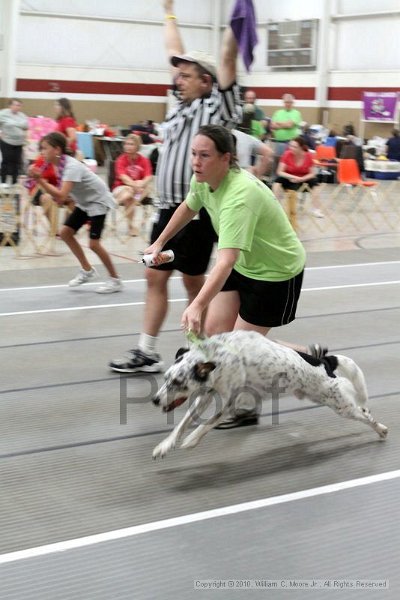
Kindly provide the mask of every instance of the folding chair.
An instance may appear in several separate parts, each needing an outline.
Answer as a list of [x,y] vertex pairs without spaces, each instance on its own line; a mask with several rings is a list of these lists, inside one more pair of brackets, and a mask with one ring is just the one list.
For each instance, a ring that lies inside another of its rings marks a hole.
[[[331,200],[334,200],[343,189],[354,201],[360,190],[364,190],[368,192],[373,202],[374,208],[377,211],[381,213],[380,207],[376,205],[377,195],[376,191],[377,183],[378,182],[366,181],[361,178],[359,168],[356,159],[339,159],[337,174],[339,184],[331,196]],[[366,219],[374,229],[376,229],[376,225],[369,217],[366,211],[364,215]],[[348,219],[353,222],[349,213]],[[385,215],[382,215],[385,221],[386,221]]]
[[315,150],[315,162],[318,166],[320,164],[324,166],[331,161],[337,161],[336,150],[334,146],[318,145]]
[[19,250],[18,245],[19,237],[20,215],[20,203],[19,186],[15,185],[11,186],[3,185],[0,188],[0,253],[4,246],[8,245],[12,247],[18,257],[19,255]]
[[315,166],[319,168],[322,181],[323,183],[324,181],[323,177],[329,174],[333,173],[334,183],[337,180],[336,173],[338,161],[337,160],[336,150],[334,146],[318,145],[316,149],[314,161]]
[[339,184],[338,187],[332,195],[332,199],[336,197],[342,189],[346,189],[346,191],[350,191],[350,194],[354,196],[360,189],[365,189],[372,193],[378,182],[366,181],[361,178],[359,168],[356,159],[339,159],[338,164],[337,175]]

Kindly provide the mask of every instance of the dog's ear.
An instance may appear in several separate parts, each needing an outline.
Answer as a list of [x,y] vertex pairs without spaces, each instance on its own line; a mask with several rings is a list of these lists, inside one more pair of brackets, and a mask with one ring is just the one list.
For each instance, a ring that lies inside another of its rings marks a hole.
[[182,357],[185,353],[189,351],[189,349],[184,347],[182,347],[178,349],[175,356],[175,362]]
[[209,373],[215,369],[216,368],[216,364],[212,362],[206,362],[204,363],[198,363],[194,366],[193,373],[194,378],[198,381],[203,382],[207,380]]

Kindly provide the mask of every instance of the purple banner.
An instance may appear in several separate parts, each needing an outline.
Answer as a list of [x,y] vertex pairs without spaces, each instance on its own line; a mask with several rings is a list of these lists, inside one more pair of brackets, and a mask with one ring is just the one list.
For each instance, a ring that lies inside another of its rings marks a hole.
[[397,103],[400,95],[396,92],[363,92],[363,106],[364,120],[369,121],[394,122],[396,118]]

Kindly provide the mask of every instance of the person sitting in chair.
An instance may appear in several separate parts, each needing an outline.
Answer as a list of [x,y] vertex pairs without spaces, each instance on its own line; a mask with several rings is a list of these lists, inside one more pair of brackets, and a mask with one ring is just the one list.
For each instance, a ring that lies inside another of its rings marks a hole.
[[[38,171],[41,173],[41,178],[57,188],[58,183],[58,176],[53,164],[48,162],[40,155],[28,168],[27,174],[28,176],[24,185],[28,190],[32,206],[41,206],[44,215],[49,222],[49,226],[50,236],[54,237],[57,233],[58,226],[57,211],[57,203],[55,203],[51,195],[44,190],[31,175]],[[69,196],[64,203],[70,213],[74,208],[74,200]]]
[[141,139],[138,135],[130,134],[125,139],[123,145],[123,153],[115,160],[115,177],[112,189],[114,197],[118,204],[125,206],[125,213],[128,223],[129,236],[137,236],[137,231],[133,224],[133,220],[135,211],[135,206],[139,204],[144,204],[149,192],[149,186],[152,180],[152,167],[149,159],[141,155],[139,152],[141,145]]
[[277,170],[277,177],[273,185],[272,190],[278,199],[281,194],[281,190],[297,190],[305,184],[310,188],[313,207],[312,214],[315,217],[320,218],[324,217],[321,207],[319,197],[319,186],[313,161],[307,145],[303,138],[300,136],[289,142],[288,147],[280,159]]

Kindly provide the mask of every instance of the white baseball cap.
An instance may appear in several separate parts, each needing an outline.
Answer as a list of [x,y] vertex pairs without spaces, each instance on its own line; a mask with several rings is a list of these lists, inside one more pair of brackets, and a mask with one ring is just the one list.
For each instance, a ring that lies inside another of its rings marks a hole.
[[172,56],[170,60],[171,64],[176,67],[178,66],[180,62],[186,62],[198,64],[201,67],[216,79],[217,75],[216,62],[213,56],[201,51],[192,51],[185,54]]

